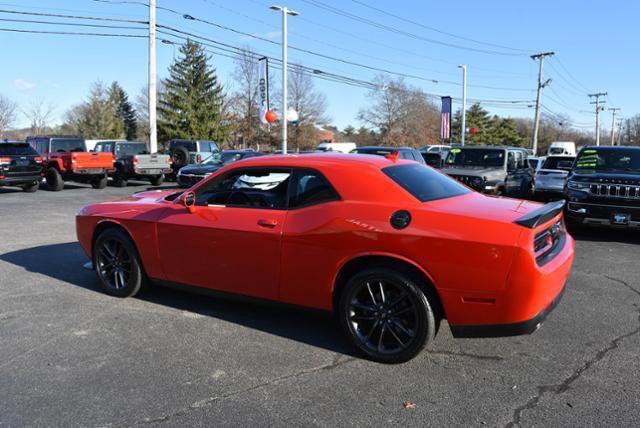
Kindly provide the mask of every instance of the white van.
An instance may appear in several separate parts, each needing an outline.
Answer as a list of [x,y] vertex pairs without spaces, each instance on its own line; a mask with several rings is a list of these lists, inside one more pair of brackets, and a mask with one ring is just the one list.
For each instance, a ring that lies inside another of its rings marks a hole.
[[321,143],[317,146],[316,151],[328,152],[330,151],[332,152],[349,153],[357,147],[356,143],[350,142],[334,142],[332,143]]
[[571,156],[576,156],[576,146],[574,142],[562,142],[558,141],[556,142],[552,142],[548,150],[547,155],[552,156],[560,156],[564,155]]

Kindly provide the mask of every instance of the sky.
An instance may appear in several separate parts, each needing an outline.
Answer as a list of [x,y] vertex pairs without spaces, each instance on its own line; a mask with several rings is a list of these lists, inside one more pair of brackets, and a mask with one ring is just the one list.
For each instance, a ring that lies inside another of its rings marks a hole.
[[[627,0],[520,0],[452,1],[412,0],[280,0],[280,4],[295,10],[301,15],[289,18],[289,46],[315,52],[318,56],[289,49],[289,61],[369,82],[381,72],[375,68],[406,75],[405,82],[435,96],[461,97],[461,71],[456,65],[468,64],[468,99],[519,101],[516,107],[493,101],[484,104],[490,112],[504,116],[532,118],[539,64],[528,56],[534,53],[554,50],[555,56],[545,60],[545,78],[553,79],[543,93],[543,105],[550,114],[568,116],[575,127],[589,131],[594,129],[595,115],[587,93],[607,92],[605,108],[620,107],[620,115],[628,117],[640,113],[638,84],[640,28],[636,22],[640,12],[640,2]],[[134,99],[147,84],[148,39],[132,38],[0,32],[2,63],[0,70],[0,93],[16,102],[24,110],[36,102],[54,106],[54,122],[61,122],[69,108],[82,101],[95,81],[109,82],[117,80]],[[177,14],[158,9],[158,23],[233,46],[250,48],[258,53],[281,58],[280,46],[250,36],[281,42],[281,14],[269,9],[274,0],[156,0],[159,6],[176,10]],[[0,19],[47,21],[140,27],[135,24],[12,14],[5,11],[15,11],[138,20],[148,20],[148,7],[136,3],[145,0],[0,0]],[[368,89],[316,79],[316,88],[327,96],[327,114],[337,127],[358,126],[357,112],[370,103]],[[2,21],[0,28],[47,31],[90,32],[145,35],[145,29],[94,28]],[[227,92],[233,91],[233,59],[217,54],[211,49],[211,62]],[[178,46],[158,42],[158,78],[166,77],[168,67],[178,53]],[[185,19],[180,14],[186,14],[248,34],[241,34],[204,23]],[[610,128],[611,112],[605,110],[602,117],[604,130]],[[20,113],[16,126],[28,126],[27,118]],[[279,87],[282,72],[272,69]],[[158,39],[180,40],[160,34]]]

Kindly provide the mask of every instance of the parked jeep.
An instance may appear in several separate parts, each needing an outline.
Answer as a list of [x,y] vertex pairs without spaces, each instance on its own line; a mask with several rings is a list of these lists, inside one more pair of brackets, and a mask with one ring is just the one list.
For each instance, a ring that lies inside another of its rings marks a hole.
[[79,137],[61,136],[33,136],[27,138],[27,142],[44,158],[45,175],[48,190],[59,191],[64,188],[64,181],[71,181],[91,184],[93,188],[101,189],[107,186],[107,174],[114,171],[114,156],[110,153],[87,152],[85,140]]
[[200,163],[204,160],[220,155],[220,150],[218,146],[214,141],[204,140],[193,140],[173,139],[166,143],[164,152],[171,156],[173,173],[174,177],[180,168],[190,164],[196,164]]
[[37,191],[43,175],[43,162],[42,158],[28,143],[24,142],[10,141],[5,140],[0,142],[0,187],[7,186],[14,186],[21,187],[24,191],[29,193]]
[[466,147],[455,147],[451,149],[444,165],[443,172],[479,192],[490,194],[527,198],[532,195],[534,179],[533,171],[528,162],[528,152],[521,148],[490,146],[468,146]]
[[599,147],[585,147],[578,154],[572,169],[567,178],[566,195],[568,202],[566,212],[566,217],[570,223],[585,225],[613,226],[629,228],[640,228],[640,147],[601,146]]
[[149,180],[153,186],[158,186],[163,183],[164,175],[172,172],[170,156],[165,154],[150,154],[146,144],[142,142],[127,141],[121,140],[114,140],[112,141],[101,141],[96,144],[94,151],[99,152],[106,152],[115,154],[115,171],[109,175],[112,177],[114,186],[119,187],[126,187],[128,179]]

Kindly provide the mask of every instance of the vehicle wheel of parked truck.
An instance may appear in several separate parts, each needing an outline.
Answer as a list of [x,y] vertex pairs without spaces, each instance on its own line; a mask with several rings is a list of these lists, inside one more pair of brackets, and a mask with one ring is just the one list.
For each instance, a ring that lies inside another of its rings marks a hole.
[[181,168],[189,163],[189,152],[184,146],[180,146],[175,148],[171,153],[171,157],[173,164],[176,168]]
[[436,320],[431,303],[417,281],[406,275],[387,268],[371,268],[354,275],[347,283],[340,296],[338,311],[340,322],[345,333],[357,348],[373,360],[384,363],[401,363],[409,360],[421,352],[434,337],[437,329]]
[[104,189],[107,185],[107,183],[108,179],[106,175],[100,175],[102,176],[97,176],[92,178],[90,182],[91,182],[91,186],[95,189]]
[[35,183],[27,184],[23,185],[22,188],[24,192],[28,193],[32,193],[37,191],[39,187],[39,182],[33,182]]
[[64,182],[60,173],[54,168],[49,168],[46,174],[47,188],[51,191],[61,191],[64,187]]
[[161,175],[157,176],[151,177],[150,181],[153,186],[159,186],[163,183],[164,179],[165,178]]
[[122,230],[115,228],[107,228],[96,238],[93,250],[93,264],[99,278],[102,289],[108,294],[119,297],[131,297],[138,293],[142,286],[143,276],[141,265],[137,250],[128,235]]
[[122,171],[117,171],[113,176],[113,185],[116,187],[126,187],[127,185],[127,181]]

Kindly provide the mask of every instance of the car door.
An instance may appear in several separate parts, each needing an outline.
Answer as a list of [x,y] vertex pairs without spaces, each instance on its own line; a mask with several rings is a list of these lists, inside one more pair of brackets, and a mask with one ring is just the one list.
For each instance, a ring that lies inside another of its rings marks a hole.
[[196,205],[191,212],[180,203],[172,204],[161,216],[158,222],[158,239],[160,256],[166,280],[173,282],[274,300],[278,298],[280,268],[281,236],[286,213],[288,185],[291,174],[290,170],[281,168],[243,169],[236,168],[205,182],[195,190]]
[[513,151],[508,151],[507,156],[506,175],[505,182],[505,186],[506,194],[512,196],[517,194],[519,190],[518,171],[518,159],[517,152]]

